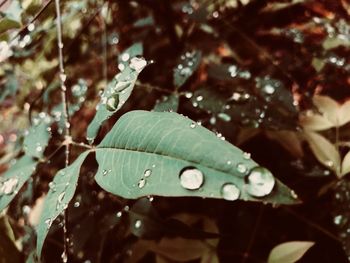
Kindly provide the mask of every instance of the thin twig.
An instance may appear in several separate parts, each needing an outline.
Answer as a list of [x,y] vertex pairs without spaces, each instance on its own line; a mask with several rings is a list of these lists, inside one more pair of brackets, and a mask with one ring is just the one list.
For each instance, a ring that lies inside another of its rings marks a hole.
[[291,209],[286,207],[285,206],[284,210],[291,214],[300,220],[304,222],[310,226],[318,230],[327,236],[336,241],[340,243],[341,242],[337,237],[327,230],[321,226],[305,217],[297,213]]
[[254,228],[251,235],[249,242],[244,254],[243,253],[242,261],[240,262],[245,263],[247,259],[249,256],[250,251],[254,243],[256,235],[258,228],[259,228],[263,213],[264,209],[264,206],[260,206],[259,211],[259,213],[255,223]]
[[[65,84],[66,76],[64,69],[63,52],[62,32],[61,23],[60,0],[55,0],[56,13],[57,35],[58,46],[59,60],[59,70],[60,86],[61,94],[63,109],[64,131],[66,141],[71,141],[70,130],[70,125],[69,120],[67,99],[66,88]],[[68,245],[69,243],[67,226],[68,220],[68,215],[67,210],[64,210],[64,221],[63,228],[64,238],[63,242],[64,248],[62,255],[62,262],[64,263],[68,262]],[[68,167],[69,163],[70,147],[70,142],[65,145],[65,167]]]

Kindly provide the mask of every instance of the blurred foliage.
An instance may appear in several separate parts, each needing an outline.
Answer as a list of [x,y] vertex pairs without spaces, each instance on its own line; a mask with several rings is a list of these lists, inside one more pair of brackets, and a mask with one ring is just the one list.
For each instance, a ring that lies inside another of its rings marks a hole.
[[[82,166],[77,188],[68,207],[69,262],[262,262],[272,257],[281,258],[286,254],[305,255],[297,262],[348,262],[350,257],[349,175],[350,171],[350,61],[350,2],[346,0],[196,0],[136,0],[132,1],[62,0],[63,45],[71,133],[74,140],[71,153],[72,160],[82,152],[79,143],[86,143],[86,130],[95,114],[106,87],[114,85],[119,72],[128,67],[131,58],[141,55],[153,63],[145,67],[127,91],[133,92],[120,109],[113,95],[112,113],[103,124],[95,140],[98,145],[119,117],[129,110],[174,111],[189,117],[227,141],[250,153],[254,160],[271,170],[276,177],[295,191],[303,202],[297,206],[272,206],[245,202],[192,198],[170,198],[150,196],[136,201],[124,199],[102,190],[93,179],[98,165],[91,155]],[[0,199],[3,207],[13,200],[0,217],[0,262],[35,262],[36,228],[43,206],[43,197],[53,186],[51,181],[64,164],[63,142],[68,143],[62,134],[64,127],[59,86],[58,61],[54,0],[1,0],[0,9],[0,193],[7,192],[6,199]],[[42,252],[42,262],[60,262],[63,245],[62,233],[63,217],[57,213],[57,218],[50,223],[51,227]],[[30,164],[19,182],[6,180],[14,174],[21,160]],[[142,234],[137,226],[138,220],[143,222]],[[32,166],[37,167],[31,178]],[[21,191],[11,191],[15,186]]]

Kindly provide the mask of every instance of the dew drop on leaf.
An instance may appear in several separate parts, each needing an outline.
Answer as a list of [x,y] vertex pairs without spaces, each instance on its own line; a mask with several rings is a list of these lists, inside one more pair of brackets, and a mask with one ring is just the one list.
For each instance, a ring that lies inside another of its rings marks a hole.
[[134,69],[135,71],[139,73],[147,66],[147,62],[144,58],[134,57],[130,60],[130,68]]
[[196,123],[192,122],[190,125],[190,129],[191,127],[192,129],[196,127]]
[[250,172],[246,178],[246,189],[249,194],[256,197],[263,197],[271,193],[275,184],[275,180],[271,172],[267,169],[263,167],[254,167]]
[[135,222],[135,226],[134,224],[135,228],[139,229],[142,225],[142,221],[140,220],[136,220]]
[[240,191],[239,188],[235,185],[231,183],[227,183],[223,185],[221,189],[221,194],[224,199],[227,200],[233,201],[238,199],[240,195]]
[[144,171],[144,177],[148,177],[152,174],[152,170],[150,169],[148,169]]
[[240,173],[245,174],[246,173],[248,169],[247,168],[244,164],[240,163],[238,164],[237,165],[237,171]]
[[18,183],[18,178],[14,177],[16,178],[11,178],[4,181],[5,182],[0,183],[0,195],[6,194],[4,195],[9,195],[14,193],[17,187]]
[[138,186],[140,189],[144,187],[146,183],[146,180],[147,179],[143,178],[139,180],[138,185]]
[[185,167],[180,173],[180,180],[181,186],[185,188],[185,189],[194,190],[195,190],[200,188],[204,181],[204,177],[202,172],[194,167]]
[[112,111],[116,111],[119,104],[119,94],[113,94],[113,95],[107,98],[106,105],[107,110]]
[[243,158],[247,160],[251,158],[251,154],[247,152],[244,152],[243,154]]

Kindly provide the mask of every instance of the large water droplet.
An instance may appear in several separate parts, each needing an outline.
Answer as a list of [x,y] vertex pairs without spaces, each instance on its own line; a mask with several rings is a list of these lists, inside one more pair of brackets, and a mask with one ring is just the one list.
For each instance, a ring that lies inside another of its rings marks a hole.
[[116,111],[118,107],[119,103],[119,94],[115,94],[107,98],[106,102],[106,106],[107,110],[112,111]]
[[224,199],[227,200],[233,201],[238,199],[240,195],[240,190],[237,186],[232,183],[227,183],[223,185],[221,189],[221,194]]
[[202,172],[194,167],[185,167],[180,173],[180,182],[181,186],[187,189],[191,190],[195,190],[200,188],[204,181],[204,177]]
[[140,73],[147,65],[147,61],[143,58],[137,57],[133,57],[130,61],[130,68],[134,69],[136,72]]
[[256,197],[263,197],[271,193],[275,184],[275,180],[273,176],[269,170],[263,167],[256,167],[251,170],[249,174],[246,178],[246,189],[249,194]]
[[0,195],[6,194],[4,195],[9,195],[14,193],[17,187],[18,183],[18,178],[14,177],[15,178],[10,178],[6,180],[5,181],[0,183]]

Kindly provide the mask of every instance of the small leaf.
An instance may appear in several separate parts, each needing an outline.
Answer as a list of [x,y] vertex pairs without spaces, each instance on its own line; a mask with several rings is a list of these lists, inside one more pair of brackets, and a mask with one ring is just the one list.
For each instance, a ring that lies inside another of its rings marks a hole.
[[[96,158],[99,166],[95,179],[100,186],[107,191],[126,198],[137,198],[150,195],[169,196],[193,196],[235,200],[239,198],[245,200],[290,204],[297,203],[290,189],[275,179],[267,169],[260,167],[239,149],[220,139],[212,132],[190,120],[176,113],[136,111],[132,111],[122,116],[96,149]],[[249,184],[249,174],[265,178],[262,188]],[[265,198],[255,198],[254,194],[260,196]]]
[[334,124],[334,125],[338,125],[338,111],[340,107],[340,106],[336,101],[331,98],[327,96],[315,95],[313,98],[313,102],[318,109],[324,116],[328,118],[328,120]]
[[2,211],[13,199],[24,184],[30,177],[34,171],[37,164],[32,157],[28,156],[24,156],[17,160],[15,164],[8,169],[5,174],[0,177],[0,211]]
[[179,62],[177,66],[174,70],[173,78],[173,82],[175,87],[180,87],[185,84],[185,83],[193,74],[197,69],[200,64],[201,60],[201,52],[199,51],[195,51],[189,52],[189,51],[181,55]]
[[342,167],[341,174],[344,175],[345,175],[350,172],[350,150],[345,156],[342,162]]
[[[97,111],[93,119],[89,125],[87,131],[87,138],[91,143],[96,137],[99,129],[102,123],[120,109],[126,101],[130,96],[133,89],[139,73],[141,72],[144,66],[148,63],[143,59],[134,58],[134,63],[132,63],[120,73],[116,75],[113,81],[109,83],[107,87],[104,91],[101,97],[101,102],[97,106]],[[144,65],[139,66],[138,62],[144,62]]]
[[43,157],[46,146],[47,147],[49,140],[51,136],[50,126],[52,121],[50,117],[44,113],[40,113],[38,117],[33,119],[33,126],[31,126],[27,134],[25,135],[23,144],[25,153],[29,156],[41,159]]
[[171,94],[171,95],[163,97],[161,101],[157,102],[153,110],[158,112],[169,111],[177,112],[179,105],[179,96],[175,94]]
[[40,257],[44,241],[53,222],[67,207],[74,195],[76,188],[79,176],[79,172],[82,164],[90,152],[86,151],[79,156],[71,165],[59,171],[54,178],[54,179],[50,184],[50,189],[46,198],[45,198],[43,211],[41,215],[39,223],[36,230],[37,232],[37,252],[39,259]]
[[273,248],[269,255],[268,259],[268,263],[292,263],[296,262],[315,244],[314,242],[302,241],[289,241],[291,242],[287,242],[280,244]]
[[349,121],[350,123],[350,99],[343,104],[341,106],[339,110],[338,115],[339,126],[341,126],[347,124]]
[[299,119],[300,125],[306,130],[316,131],[320,131],[332,128],[336,126],[333,122],[329,121],[328,118],[318,114],[311,114],[313,115],[307,114],[303,114],[305,115],[301,115]]
[[340,165],[340,155],[336,148],[334,144],[331,143],[331,142],[321,135],[317,133],[309,131],[308,131],[306,132],[305,133],[305,137],[309,144],[311,149],[318,160],[319,162],[328,167],[338,174],[339,173]]

